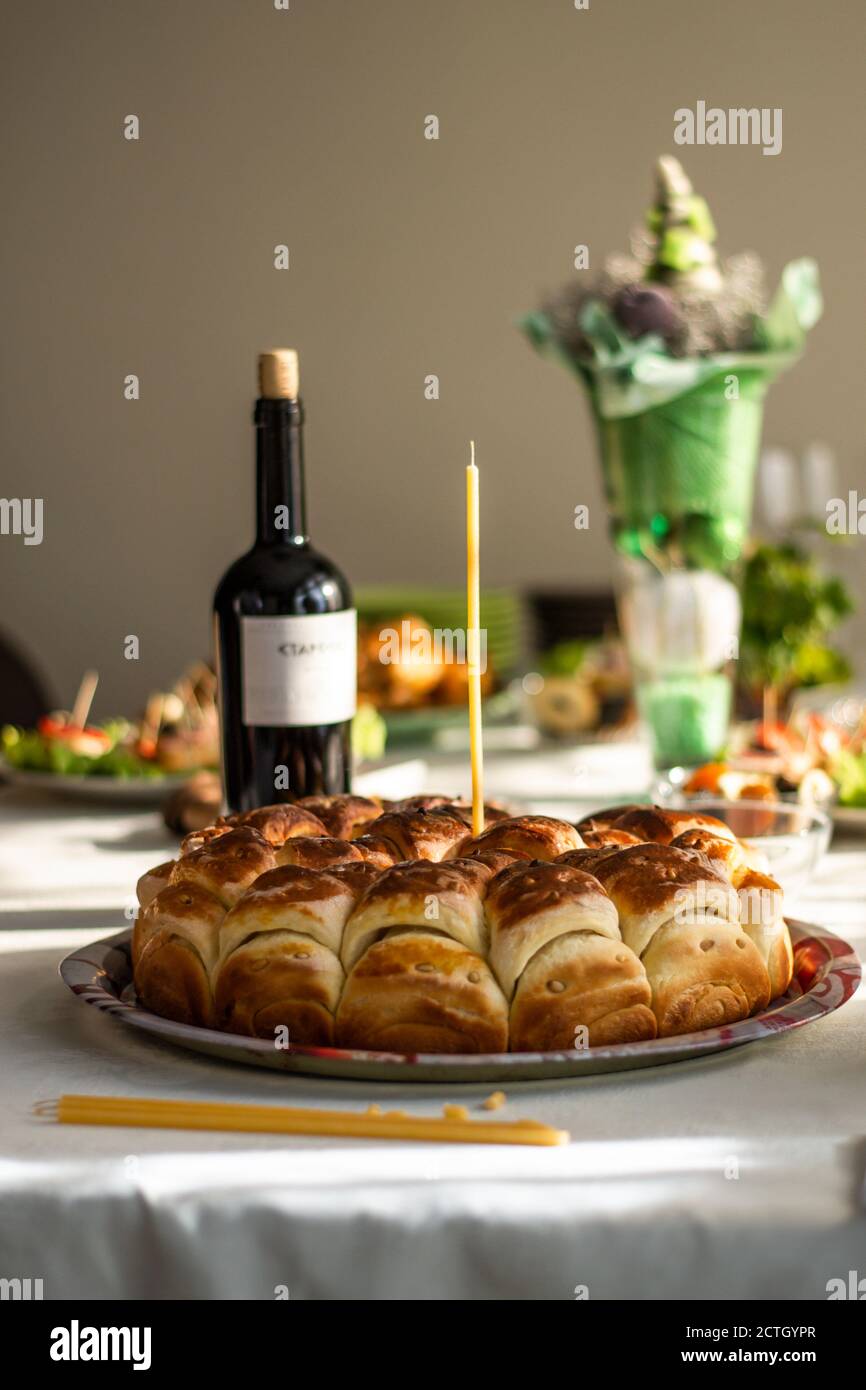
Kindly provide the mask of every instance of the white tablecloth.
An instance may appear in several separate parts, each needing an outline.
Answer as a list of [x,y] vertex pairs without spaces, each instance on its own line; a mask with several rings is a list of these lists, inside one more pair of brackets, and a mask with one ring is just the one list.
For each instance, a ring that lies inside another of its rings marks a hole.
[[[57,961],[73,946],[120,928],[136,876],[174,847],[155,814],[84,808],[5,790],[0,802],[0,1278],[43,1278],[46,1298],[271,1298],[571,1299],[583,1285],[591,1298],[825,1298],[828,1279],[866,1273],[866,1009],[862,993],[837,1014],[806,1029],[703,1061],[574,1082],[511,1086],[504,1116],[530,1116],[570,1130],[573,1142],[563,1149],[515,1149],[62,1127],[31,1117],[33,1101],[65,1092],[155,1095],[361,1107],[375,1098],[419,1113],[437,1113],[446,1100],[476,1105],[491,1087],[387,1087],[311,1080],[221,1064],[148,1040],[72,998],[56,976]],[[794,911],[838,931],[863,951],[866,946],[866,843],[839,841]],[[570,754],[558,759],[564,784],[575,778],[596,803],[635,789],[608,785],[600,795]],[[492,790],[519,790],[519,763],[503,758],[487,767]],[[428,784],[453,788],[456,765],[428,772]]]

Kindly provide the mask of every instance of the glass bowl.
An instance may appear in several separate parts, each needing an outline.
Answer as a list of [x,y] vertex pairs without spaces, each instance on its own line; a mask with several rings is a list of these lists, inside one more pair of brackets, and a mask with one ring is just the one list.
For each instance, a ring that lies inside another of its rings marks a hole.
[[832,833],[832,823],[825,811],[793,802],[744,800],[733,801],[707,795],[687,796],[668,780],[663,780],[653,789],[657,804],[674,809],[688,809],[716,817],[726,823],[738,838],[747,841],[766,856],[770,873],[787,894],[794,894],[807,884],[828,848]]

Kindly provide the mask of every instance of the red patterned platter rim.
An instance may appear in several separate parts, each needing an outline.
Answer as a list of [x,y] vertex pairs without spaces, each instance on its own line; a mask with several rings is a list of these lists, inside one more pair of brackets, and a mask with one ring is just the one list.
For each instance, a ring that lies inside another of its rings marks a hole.
[[351,1079],[414,1083],[448,1081],[485,1082],[551,1079],[630,1070],[688,1060],[778,1035],[825,1017],[846,1003],[855,994],[861,979],[861,964],[853,947],[829,930],[788,919],[794,950],[794,978],[790,990],[757,1016],[723,1027],[670,1038],[561,1052],[456,1055],[442,1054],[401,1054],[300,1047],[282,1050],[269,1041],[204,1029],[164,1019],[141,1007],[134,996],[130,955],[131,929],[71,952],[59,966],[61,977],[75,995],[106,1013],[165,1042],[229,1061],[290,1072]]

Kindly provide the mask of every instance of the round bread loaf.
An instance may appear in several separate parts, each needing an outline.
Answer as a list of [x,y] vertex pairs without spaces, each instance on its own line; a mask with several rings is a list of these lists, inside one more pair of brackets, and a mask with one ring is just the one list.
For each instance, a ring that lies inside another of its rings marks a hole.
[[142,874],[132,948],[136,988],[143,1006],[180,1021],[303,1046],[337,1046],[416,1052],[560,1051],[664,1036],[743,1019],[789,987],[793,958],[778,885],[754,866],[754,854],[714,818],[653,808],[616,808],[586,820],[586,842],[570,823],[545,816],[498,817],[473,839],[466,807],[442,797],[417,798],[383,809],[371,797],[318,797],[227,818],[184,839],[179,859]]

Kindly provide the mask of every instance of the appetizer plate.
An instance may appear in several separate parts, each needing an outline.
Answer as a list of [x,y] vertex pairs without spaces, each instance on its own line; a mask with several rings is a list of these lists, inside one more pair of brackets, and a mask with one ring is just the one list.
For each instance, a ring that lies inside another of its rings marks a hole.
[[131,929],[72,952],[60,965],[60,975],[74,994],[117,1019],[171,1044],[226,1060],[290,1072],[369,1081],[416,1082],[508,1082],[582,1076],[642,1068],[699,1057],[783,1033],[826,1016],[850,999],[860,983],[861,967],[853,948],[833,933],[807,924],[789,920],[795,956],[794,980],[790,990],[758,1016],[724,1027],[677,1037],[575,1051],[481,1055],[399,1054],[324,1048],[277,1049],[272,1042],[190,1026],[161,1018],[141,1007],[135,997],[130,956]]
[[17,769],[0,759],[0,777],[11,785],[25,789],[37,790],[74,799],[98,802],[113,802],[132,805],[159,805],[175,790],[186,783],[194,773],[168,774],[160,778],[125,778],[103,775],[66,775]]

